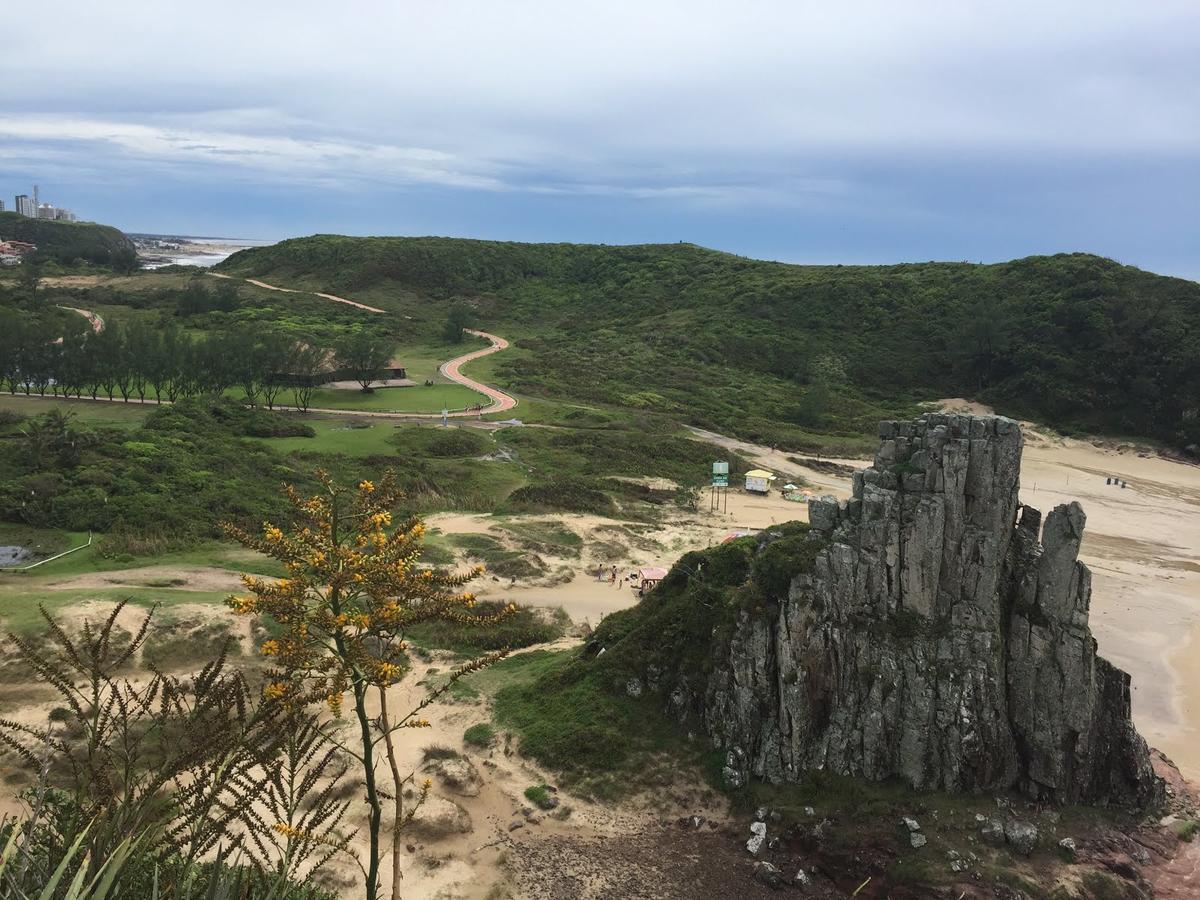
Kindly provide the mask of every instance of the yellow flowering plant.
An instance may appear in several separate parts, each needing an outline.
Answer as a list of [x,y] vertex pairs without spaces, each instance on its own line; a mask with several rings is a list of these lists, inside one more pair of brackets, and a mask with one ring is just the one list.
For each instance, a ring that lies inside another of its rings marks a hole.
[[[392,512],[402,497],[390,472],[377,483],[362,481],[353,489],[341,488],[324,472],[316,473],[324,492],[306,499],[288,485],[283,490],[295,510],[295,523],[287,530],[268,522],[257,535],[227,523],[222,526],[228,536],[283,563],[286,577],[275,580],[243,574],[245,593],[230,597],[227,604],[238,614],[268,616],[280,630],[259,649],[273,663],[264,693],[270,698],[301,705],[319,697],[339,716],[344,695],[352,696],[358,735],[351,746],[337,742],[362,765],[366,791],[370,848],[365,870],[367,900],[378,898],[383,792],[377,786],[376,771],[381,745],[391,769],[395,807],[392,832],[392,897],[399,897],[401,832],[428,795],[429,785],[422,785],[410,810],[403,809],[403,788],[414,776],[400,773],[392,737],[399,729],[429,727],[418,714],[462,677],[504,657],[504,652],[484,656],[454,670],[451,677],[407,714],[394,718],[388,714],[388,688],[401,680],[408,669],[405,632],[415,624],[439,619],[486,628],[516,611],[511,605],[497,615],[474,616],[475,597],[463,587],[483,571],[479,567],[458,573],[420,563],[425,526],[418,517],[395,523]],[[367,702],[373,691],[379,703],[379,715],[370,715]]]

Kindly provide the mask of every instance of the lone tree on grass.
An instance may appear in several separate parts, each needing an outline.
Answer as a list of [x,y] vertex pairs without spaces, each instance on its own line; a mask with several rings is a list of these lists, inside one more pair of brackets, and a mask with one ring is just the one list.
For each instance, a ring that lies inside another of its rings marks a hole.
[[[368,809],[369,855],[364,868],[367,900],[379,897],[380,839],[385,795],[379,788],[377,770],[382,750],[390,769],[394,813],[391,848],[392,898],[399,897],[401,829],[410,822],[428,793],[430,782],[424,781],[412,806],[404,809],[404,790],[415,774],[401,774],[393,740],[400,729],[428,727],[420,712],[465,675],[503,658],[504,652],[484,656],[454,670],[447,682],[410,711],[394,716],[388,705],[388,688],[398,683],[407,671],[405,632],[415,624],[435,620],[482,626],[494,624],[516,611],[514,605],[491,617],[470,614],[476,598],[462,587],[483,569],[455,573],[419,564],[425,525],[416,517],[393,527],[392,512],[401,496],[390,473],[377,485],[365,480],[354,489],[338,488],[326,473],[317,473],[324,492],[306,500],[288,485],[284,492],[296,510],[296,523],[288,532],[267,522],[260,537],[226,524],[225,532],[245,545],[283,562],[288,577],[274,582],[243,575],[248,594],[228,599],[236,613],[270,615],[282,628],[280,636],[263,643],[260,651],[275,662],[266,694],[290,703],[321,695],[339,716],[344,694],[351,694],[357,734],[350,745],[341,745],[362,767]],[[372,694],[378,705],[378,716],[368,711]]]
[[364,392],[370,390],[371,383],[381,378],[391,356],[391,343],[388,339],[375,336],[369,332],[360,330],[348,335],[337,343],[335,350],[339,365],[355,380],[359,382]]

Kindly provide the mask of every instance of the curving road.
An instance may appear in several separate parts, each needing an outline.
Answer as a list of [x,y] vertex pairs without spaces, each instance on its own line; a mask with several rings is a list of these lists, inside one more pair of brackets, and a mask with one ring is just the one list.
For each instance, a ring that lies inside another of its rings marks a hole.
[[[466,329],[467,333],[487,339],[491,346],[459,356],[444,363],[439,367],[439,373],[449,380],[482,394],[489,399],[490,403],[477,409],[466,409],[447,412],[448,417],[459,418],[506,411],[515,408],[518,403],[517,399],[504,392],[463,375],[460,371],[461,366],[469,362],[501,351],[509,347],[509,342],[502,337],[474,329]],[[306,293],[332,301],[348,305],[370,312],[383,314],[387,311],[330,294],[278,287],[255,279],[245,278],[246,283],[269,290],[287,293]],[[442,419],[441,413],[410,413],[376,412],[328,409],[313,407],[308,411],[331,414],[413,419]],[[214,277],[229,279],[234,277],[221,273],[207,272]],[[295,408],[289,407],[278,407],[290,410]]]
[[493,387],[484,384],[461,374],[459,370],[462,365],[476,359],[499,352],[509,347],[509,342],[504,338],[478,330],[466,329],[467,332],[490,341],[490,346],[455,358],[441,365],[438,371],[445,377],[457,383],[482,393],[491,400],[491,404],[480,412],[501,412],[514,408],[517,404],[517,399]]
[[105,325],[104,320],[97,314],[89,310],[74,307],[59,305],[58,308],[70,311],[77,313],[87,319],[94,333],[99,333],[104,330]]

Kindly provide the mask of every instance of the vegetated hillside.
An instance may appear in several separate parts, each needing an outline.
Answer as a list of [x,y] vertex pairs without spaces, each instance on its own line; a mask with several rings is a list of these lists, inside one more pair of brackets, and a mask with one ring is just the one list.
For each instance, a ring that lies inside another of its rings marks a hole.
[[437,317],[451,301],[469,300],[484,326],[507,329],[525,351],[500,364],[499,375],[520,391],[673,412],[692,422],[782,444],[802,443],[805,433],[866,431],[884,413],[935,397],[965,395],[1060,426],[1150,436],[1183,445],[1200,442],[1200,284],[1153,274],[1084,253],[1034,257],[999,264],[931,263],[884,266],[803,266],[751,260],[686,244],[629,246],[505,243],[439,238],[355,238],[321,235],[238,252],[221,266],[224,271],[315,285],[384,303],[392,296],[406,313]]
[[70,264],[84,262],[112,268],[119,271],[129,271],[137,267],[136,249],[128,237],[115,227],[86,222],[71,222],[34,219],[11,212],[2,212],[0,216],[0,240],[18,240],[38,245],[37,260]]

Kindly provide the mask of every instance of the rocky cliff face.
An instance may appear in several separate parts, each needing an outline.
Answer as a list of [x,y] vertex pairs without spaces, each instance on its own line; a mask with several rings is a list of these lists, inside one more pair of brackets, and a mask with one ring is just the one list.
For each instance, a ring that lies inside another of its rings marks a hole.
[[1032,797],[1060,802],[1151,803],[1161,794],[1144,742],[1131,724],[1129,676],[1098,657],[1088,623],[1091,575],[1077,557],[1086,517],[1077,503],[1056,507],[1046,518],[1017,499],[1022,437],[1016,422],[1003,418],[930,414],[912,422],[884,422],[875,465],[855,476],[852,500],[840,504],[829,498],[810,503],[811,539],[823,543],[809,572],[794,577],[786,596],[764,616],[742,612],[727,646],[718,647],[706,685],[678,686],[671,699],[677,711],[698,713],[713,740],[727,752],[726,777],[735,782],[751,774],[774,781],[793,780],[811,768],[873,779],[902,778],[915,787],[956,791],[1016,788]]

